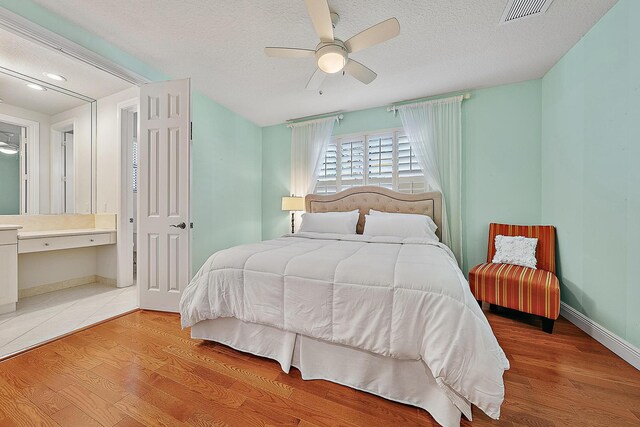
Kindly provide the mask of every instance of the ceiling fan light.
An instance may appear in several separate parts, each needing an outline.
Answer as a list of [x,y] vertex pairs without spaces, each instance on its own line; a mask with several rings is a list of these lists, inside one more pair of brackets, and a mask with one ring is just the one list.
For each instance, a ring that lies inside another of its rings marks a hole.
[[317,66],[326,73],[332,74],[341,71],[346,64],[347,58],[347,51],[338,45],[332,44],[321,47],[316,51]]

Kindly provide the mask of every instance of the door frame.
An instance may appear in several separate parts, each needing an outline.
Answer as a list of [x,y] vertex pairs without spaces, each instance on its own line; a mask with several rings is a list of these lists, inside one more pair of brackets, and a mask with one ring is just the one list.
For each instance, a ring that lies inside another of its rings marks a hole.
[[70,214],[75,213],[75,177],[76,165],[75,146],[73,154],[73,166],[74,171],[73,186],[73,208],[74,212],[65,212],[66,208],[61,201],[62,187],[62,183],[51,178],[58,174],[62,169],[62,138],[67,128],[71,127],[74,131],[74,136],[77,125],[77,118],[71,118],[50,125],[50,201],[50,213],[55,214]]
[[[118,103],[116,108],[117,112],[117,150],[120,154],[120,160],[118,163],[117,183],[119,204],[118,209],[119,214],[117,220],[117,287],[127,287],[133,285],[133,237],[134,229],[130,230],[128,213],[130,208],[131,199],[129,197],[129,172],[131,166],[128,143],[125,139],[125,134],[126,130],[123,126],[124,115],[127,113],[139,112],[140,108],[140,99],[137,97]],[[137,228],[138,222],[136,217],[135,223]],[[138,125],[138,136],[139,134],[139,123]]]
[[29,142],[27,146],[28,163],[33,167],[28,168],[27,175],[27,211],[24,210],[24,204],[25,192],[22,185],[23,173],[23,156],[24,142],[21,137],[20,146],[20,214],[40,214],[40,202],[39,198],[40,192],[40,166],[39,162],[40,140],[40,129],[39,122],[21,118],[5,114],[0,114],[0,121],[10,124],[16,125],[27,129],[27,138]]

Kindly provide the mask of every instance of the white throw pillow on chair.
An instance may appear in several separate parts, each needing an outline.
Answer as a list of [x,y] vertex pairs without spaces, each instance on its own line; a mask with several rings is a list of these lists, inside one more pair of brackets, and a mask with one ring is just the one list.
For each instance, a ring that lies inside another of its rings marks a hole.
[[529,238],[522,236],[511,236],[497,235],[495,238],[495,247],[496,251],[491,263],[500,263],[516,265],[536,269],[537,261],[535,254],[538,238]]

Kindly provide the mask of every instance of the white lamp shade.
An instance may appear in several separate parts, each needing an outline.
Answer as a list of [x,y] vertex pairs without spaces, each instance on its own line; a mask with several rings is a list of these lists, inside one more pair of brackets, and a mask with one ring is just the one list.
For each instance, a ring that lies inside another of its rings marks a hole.
[[282,211],[302,211],[305,209],[304,198],[302,197],[287,196],[282,198]]

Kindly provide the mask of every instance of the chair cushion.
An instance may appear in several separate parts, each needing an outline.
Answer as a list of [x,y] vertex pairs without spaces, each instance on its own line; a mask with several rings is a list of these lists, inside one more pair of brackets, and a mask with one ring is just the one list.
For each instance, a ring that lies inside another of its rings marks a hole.
[[472,292],[477,300],[485,301],[493,304],[552,319],[558,319],[560,307],[560,292],[559,281],[555,275],[548,271],[507,264],[484,263],[473,268],[469,273],[469,282]]

